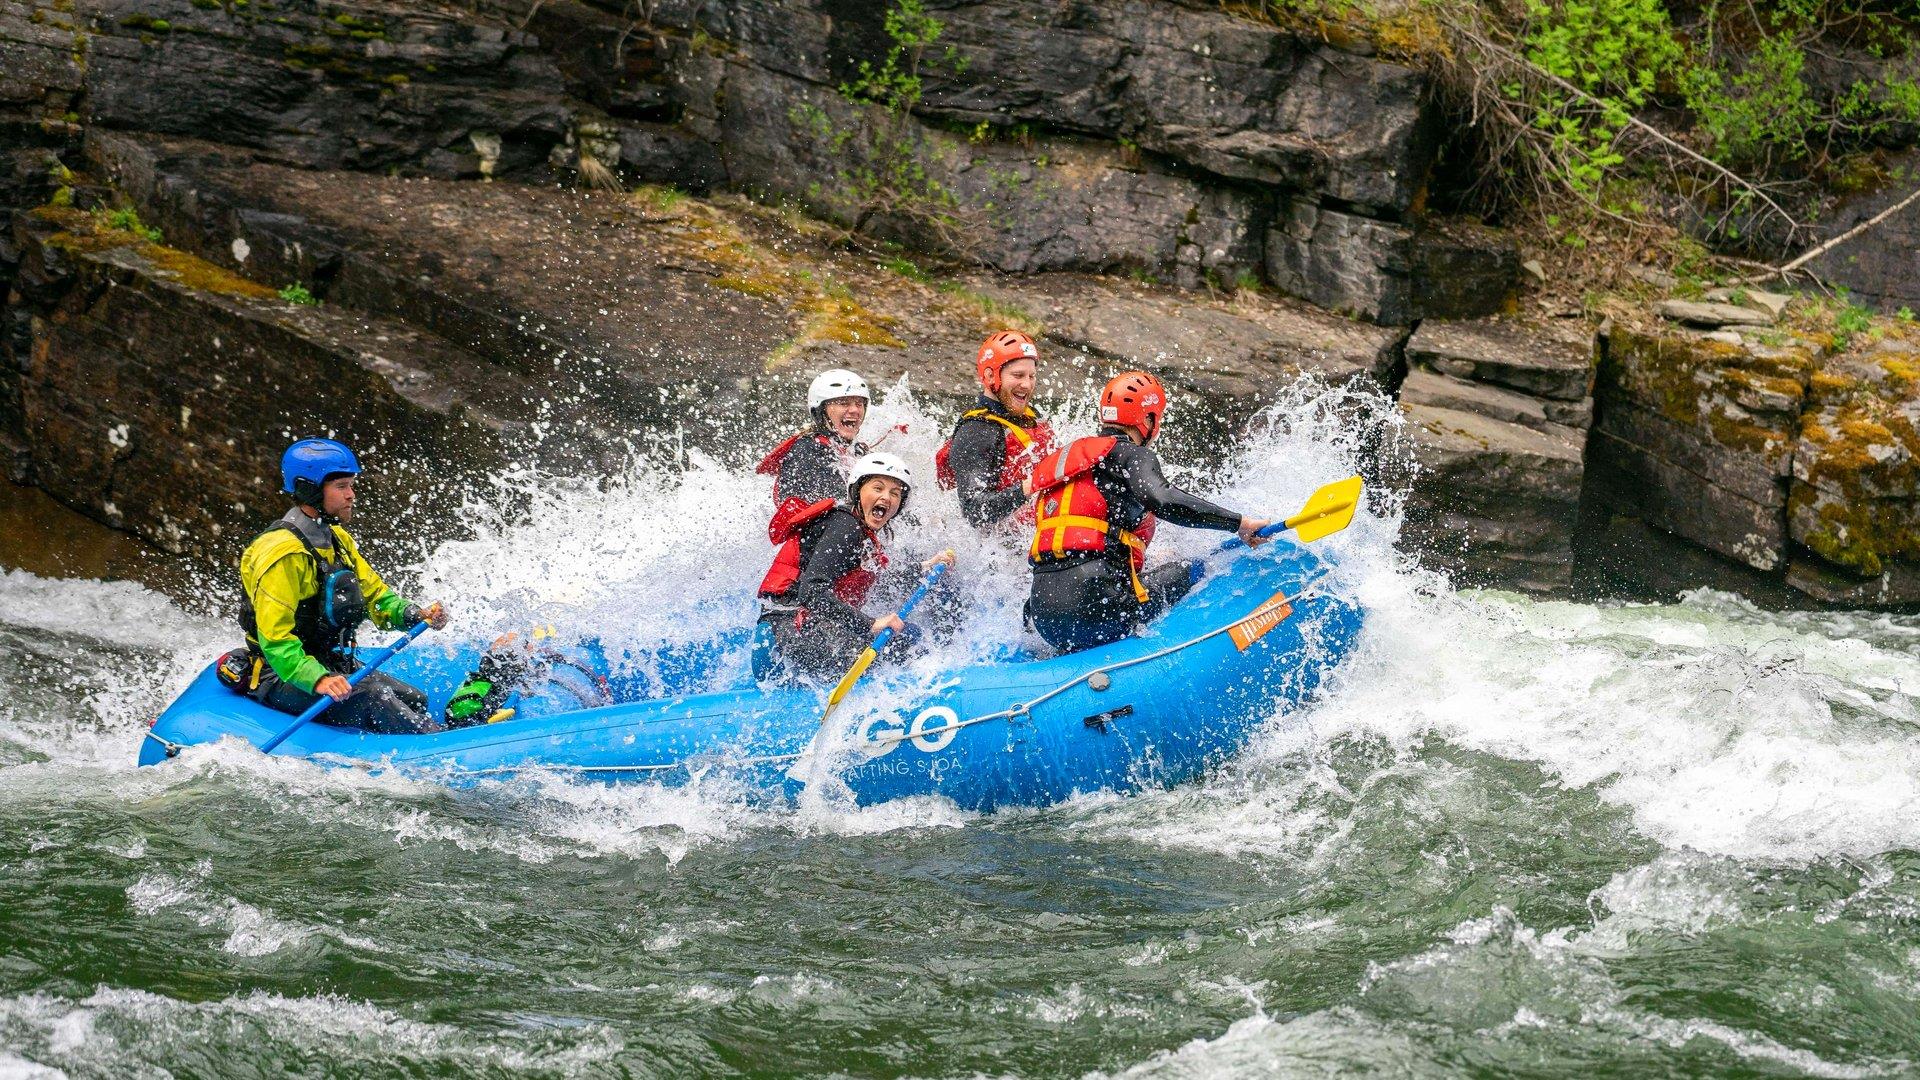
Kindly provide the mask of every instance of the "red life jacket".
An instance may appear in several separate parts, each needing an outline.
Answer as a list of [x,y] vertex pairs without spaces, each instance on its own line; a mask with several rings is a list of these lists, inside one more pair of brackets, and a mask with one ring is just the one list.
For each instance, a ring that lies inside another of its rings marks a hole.
[[1062,559],[1070,553],[1107,553],[1110,534],[1117,532],[1120,540],[1129,550],[1128,565],[1134,593],[1141,604],[1148,600],[1147,592],[1139,577],[1157,522],[1150,511],[1132,531],[1110,525],[1108,502],[1088,474],[1118,443],[1114,436],[1077,439],[1066,448],[1048,455],[1032,471],[1037,522],[1028,561],[1037,568]]
[[830,449],[834,449],[834,440],[828,435],[817,431],[809,430],[797,433],[784,440],[759,462],[755,469],[756,474],[773,476],[776,478],[774,495],[777,500],[781,500],[782,496],[778,489],[778,477],[782,463],[798,443],[804,439],[811,437],[821,445]]
[[[1030,427],[1023,427],[985,408],[977,408],[962,414],[962,420],[983,419],[1000,425],[1006,429],[1003,464],[995,485],[996,491],[1018,486],[1029,470],[1041,457],[1055,449],[1055,436],[1049,424],[1039,419]],[[958,479],[950,463],[952,441],[951,436],[935,454],[936,481],[941,488],[951,490],[957,486]]]
[[[769,540],[780,547],[775,559],[759,587],[759,595],[765,597],[783,597],[793,588],[802,571],[806,553],[802,551],[801,535],[806,525],[819,519],[836,507],[836,500],[826,498],[810,504],[798,498],[789,498],[780,504],[768,527]],[[887,559],[876,534],[862,523],[869,549],[868,558],[832,583],[836,596],[852,607],[860,608],[877,578],[877,572],[887,567]]]

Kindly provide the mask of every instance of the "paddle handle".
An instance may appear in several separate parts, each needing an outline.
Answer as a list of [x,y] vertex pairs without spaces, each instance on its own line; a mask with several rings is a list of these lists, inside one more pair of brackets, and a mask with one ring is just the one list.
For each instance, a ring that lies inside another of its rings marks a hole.
[[[423,620],[412,627],[390,645],[371,658],[361,668],[346,676],[350,688],[357,685],[360,681],[409,644],[429,628],[430,624]],[[288,726],[261,745],[261,752],[269,754],[294,732],[318,716],[335,702],[331,696],[321,694],[316,701],[309,706]]]
[[[1291,527],[1287,521],[1278,521],[1270,524],[1257,531],[1256,535],[1262,537],[1269,537],[1285,531]],[[1219,550],[1224,551],[1232,550],[1244,545],[1244,541],[1236,535],[1229,538],[1221,544]]]
[[[948,563],[943,561],[935,564],[921,583],[903,604],[896,614],[903,621],[924,598],[948,567]],[[892,627],[885,627],[874,638],[870,648],[876,653],[882,651],[890,641],[895,631]]]

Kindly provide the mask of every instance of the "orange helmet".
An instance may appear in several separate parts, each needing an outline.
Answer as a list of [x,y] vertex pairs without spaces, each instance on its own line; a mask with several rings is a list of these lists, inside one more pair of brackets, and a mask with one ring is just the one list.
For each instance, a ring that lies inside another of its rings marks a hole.
[[988,394],[998,394],[1000,387],[1001,371],[1007,364],[1023,358],[1038,359],[1037,348],[1031,337],[1024,333],[1008,329],[991,334],[981,345],[976,363],[976,371],[979,381]]
[[1107,383],[1101,395],[1100,412],[1102,423],[1135,428],[1147,442],[1157,435],[1167,403],[1167,392],[1155,375],[1140,371],[1129,371],[1116,376]]

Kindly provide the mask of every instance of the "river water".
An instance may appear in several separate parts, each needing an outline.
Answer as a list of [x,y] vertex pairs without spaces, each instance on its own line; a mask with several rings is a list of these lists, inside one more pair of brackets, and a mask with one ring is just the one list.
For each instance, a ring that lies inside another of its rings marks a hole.
[[[144,725],[232,636],[195,567],[130,582],[68,577],[72,564],[0,572],[0,1076],[640,1076],[738,1073],[951,1076],[1475,1075],[1896,1076],[1920,1073],[1920,619],[1872,614],[1774,614],[1708,591],[1660,606],[1558,602],[1455,589],[1395,557],[1396,510],[1390,497],[1325,546],[1369,614],[1360,644],[1315,703],[1274,721],[1243,755],[1200,783],[979,817],[931,800],[854,809],[827,795],[776,808],[723,788],[602,787],[549,776],[453,792],[427,782],[332,771],[227,745],[195,749],[157,769],[132,766]],[[641,642],[694,639],[742,617],[766,556],[764,479],[693,452],[652,459],[600,484],[517,473],[472,491],[462,519],[473,535],[392,572],[411,594],[446,597],[473,638],[537,619]],[[1186,476],[1234,505],[1289,507],[1349,468],[1361,439],[1302,395],[1218,469]],[[1016,637],[1017,559],[973,541],[929,487],[902,546],[962,542],[979,642]],[[910,421],[893,445],[924,461],[934,426],[898,388],[868,429]],[[1197,551],[1208,539],[1165,530],[1170,546]]]

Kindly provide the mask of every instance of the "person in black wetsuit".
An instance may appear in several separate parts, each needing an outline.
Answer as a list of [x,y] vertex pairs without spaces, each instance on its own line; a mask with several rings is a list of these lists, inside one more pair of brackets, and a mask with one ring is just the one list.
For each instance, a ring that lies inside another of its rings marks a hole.
[[808,390],[809,428],[786,439],[761,461],[755,471],[775,477],[774,496],[777,507],[792,498],[807,504],[836,497],[845,487],[848,460],[867,451],[857,440],[871,399],[867,382],[854,372],[833,368],[815,377]]
[[1126,372],[1110,381],[1101,394],[1101,434],[1078,440],[1040,461],[1024,485],[1037,496],[1035,535],[1028,554],[1033,576],[1026,612],[1029,625],[1059,651],[1072,652],[1112,642],[1130,634],[1184,597],[1194,582],[1197,564],[1185,559],[1145,570],[1145,553],[1159,518],[1184,527],[1235,532],[1251,546],[1266,542],[1256,532],[1270,522],[1237,514],[1174,486],[1165,477],[1157,454],[1151,447],[1167,404],[1165,388],[1148,372]]
[[1058,446],[1051,427],[1030,405],[1037,381],[1038,348],[1028,334],[1004,329],[986,338],[976,358],[976,375],[983,391],[975,406],[961,416],[946,444],[936,453],[936,480],[942,488],[956,490],[964,517],[974,527],[984,529],[1014,518],[1031,525],[1030,502],[1021,484],[1031,466]]
[[[760,622],[771,631],[774,657],[793,675],[828,681],[839,679],[880,630],[890,627],[897,631],[881,658],[896,658],[910,648],[915,637],[894,613],[873,618],[860,609],[887,562],[880,540],[911,494],[912,474],[897,456],[882,453],[869,455],[855,464],[844,502],[825,500],[803,507],[789,499],[769,532],[781,546],[759,589],[762,611]],[[926,564],[951,560],[951,556],[940,556]]]

